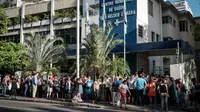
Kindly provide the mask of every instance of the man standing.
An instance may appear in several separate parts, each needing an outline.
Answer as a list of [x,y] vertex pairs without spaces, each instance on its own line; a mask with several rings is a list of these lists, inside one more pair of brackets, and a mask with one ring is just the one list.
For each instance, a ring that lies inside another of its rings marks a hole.
[[114,102],[116,102],[117,92],[118,94],[119,82],[119,77],[116,77],[114,81],[112,86],[113,90],[113,95],[112,93],[113,98],[112,96],[113,104],[113,105],[117,104]]
[[32,85],[33,89],[32,93],[32,97],[35,98],[37,92],[38,78],[39,73],[35,73],[35,74],[32,79]]
[[143,77],[142,79],[142,74],[139,74],[137,79],[135,79],[135,83],[134,84],[136,88],[136,90],[137,96],[139,100],[136,100],[140,102],[138,103],[144,105],[144,100],[143,102],[144,98],[144,95],[143,95],[145,88],[145,87],[147,83],[145,79]]

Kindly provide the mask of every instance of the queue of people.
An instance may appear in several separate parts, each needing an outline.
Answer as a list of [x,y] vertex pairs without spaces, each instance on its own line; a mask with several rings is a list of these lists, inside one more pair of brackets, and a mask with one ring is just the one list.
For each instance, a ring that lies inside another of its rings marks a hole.
[[8,88],[10,93],[10,97],[14,95],[15,97],[18,95],[22,96],[35,98],[36,97],[41,98],[56,99],[54,98],[69,99],[73,102],[77,102],[88,101],[97,102],[102,101],[106,102],[115,106],[122,107],[122,104],[124,104],[127,110],[126,104],[143,105],[148,105],[157,106],[157,104],[160,104],[163,110],[168,110],[168,105],[176,105],[178,104],[182,106],[187,106],[186,101],[187,90],[190,93],[191,104],[195,103],[196,107],[200,102],[199,98],[197,94],[200,90],[200,85],[194,78],[192,81],[191,86],[189,90],[186,89],[186,86],[182,83],[180,79],[176,80],[168,75],[162,76],[152,75],[150,76],[142,73],[130,75],[129,76],[125,75],[125,77],[113,76],[100,77],[94,81],[91,77],[86,75],[82,75],[81,78],[77,78],[74,76],[68,77],[70,76],[65,76],[61,78],[57,78],[56,76],[51,75],[47,80],[43,80],[39,72],[32,75],[28,76],[21,79],[17,79],[13,77],[11,78],[7,75],[3,78],[2,83],[2,95],[5,96]]

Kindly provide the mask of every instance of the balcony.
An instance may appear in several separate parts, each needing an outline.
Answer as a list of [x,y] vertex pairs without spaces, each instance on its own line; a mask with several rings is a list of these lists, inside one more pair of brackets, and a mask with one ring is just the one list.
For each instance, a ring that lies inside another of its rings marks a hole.
[[[24,23],[23,27],[26,28],[38,27],[48,25],[50,25],[50,20],[44,20],[35,22],[28,23]],[[73,19],[69,18],[57,18],[59,19],[55,19],[54,22],[55,26],[57,24],[67,23],[74,22],[76,21],[76,18]],[[20,24],[15,25],[9,26],[8,25],[8,30],[15,30],[20,29]]]

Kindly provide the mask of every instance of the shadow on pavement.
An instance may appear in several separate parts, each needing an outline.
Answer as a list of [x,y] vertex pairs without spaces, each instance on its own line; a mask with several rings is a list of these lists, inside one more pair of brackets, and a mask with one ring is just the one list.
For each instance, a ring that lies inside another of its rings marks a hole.
[[22,110],[16,109],[12,109],[8,108],[0,107],[0,112],[27,112]]

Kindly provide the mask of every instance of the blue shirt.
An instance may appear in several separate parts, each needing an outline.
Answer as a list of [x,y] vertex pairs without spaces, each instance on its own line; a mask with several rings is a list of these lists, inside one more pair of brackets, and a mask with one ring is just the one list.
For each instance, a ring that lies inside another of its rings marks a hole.
[[145,88],[146,82],[146,80],[142,78],[137,78],[135,81],[136,88],[137,90],[141,90]]

